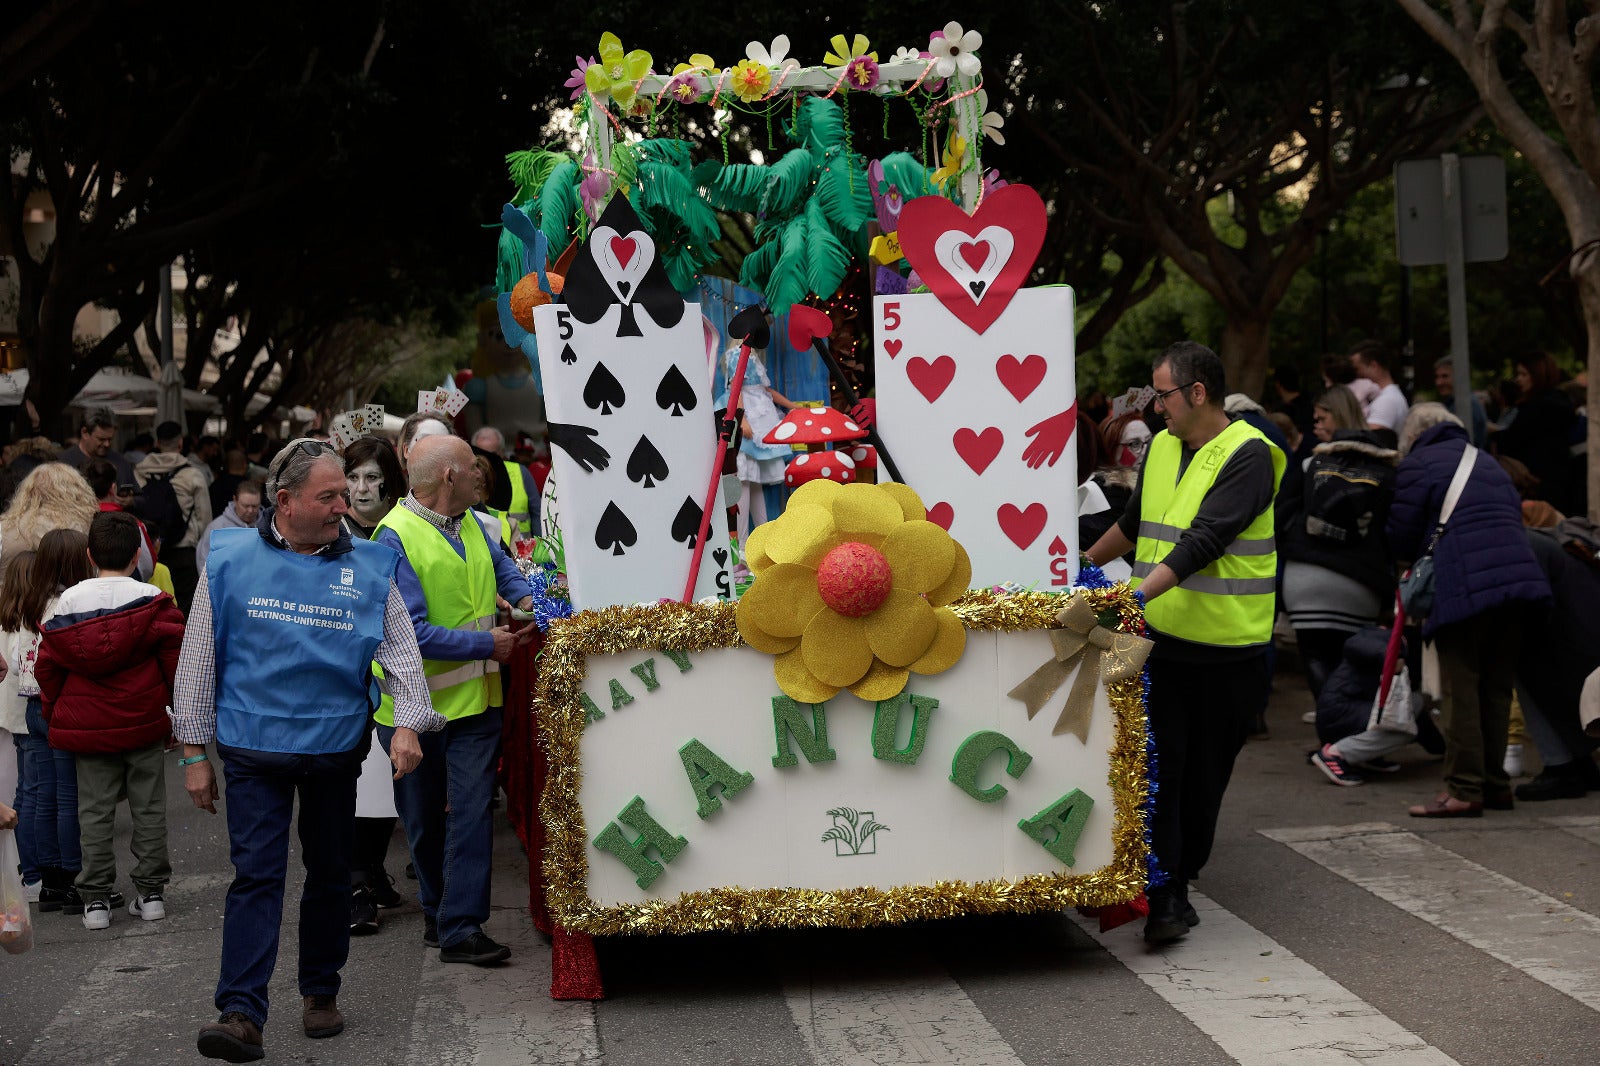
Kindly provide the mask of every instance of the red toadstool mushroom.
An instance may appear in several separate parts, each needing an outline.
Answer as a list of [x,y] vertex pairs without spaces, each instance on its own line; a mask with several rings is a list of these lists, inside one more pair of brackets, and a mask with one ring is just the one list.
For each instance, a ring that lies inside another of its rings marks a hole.
[[787,466],[785,472],[785,484],[792,488],[813,480],[829,480],[841,484],[849,484],[856,480],[855,463],[845,451],[828,450],[797,455]]
[[766,444],[824,444],[861,439],[869,433],[843,413],[829,407],[795,407],[762,439]]

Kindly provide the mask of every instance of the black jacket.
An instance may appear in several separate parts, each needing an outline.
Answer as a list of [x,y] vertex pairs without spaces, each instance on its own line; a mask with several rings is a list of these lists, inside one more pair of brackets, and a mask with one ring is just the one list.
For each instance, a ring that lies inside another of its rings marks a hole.
[[[1295,476],[1295,471],[1286,474],[1278,503],[1277,532],[1282,559],[1320,566],[1360,582],[1387,600],[1394,593],[1394,563],[1385,530],[1393,494],[1393,471],[1399,461],[1398,452],[1380,446],[1370,431],[1337,431],[1334,440],[1317,445],[1304,471]],[[1336,465],[1353,469],[1369,468],[1384,482],[1367,525],[1367,535],[1351,542],[1339,542],[1307,533],[1306,502],[1319,469]]]

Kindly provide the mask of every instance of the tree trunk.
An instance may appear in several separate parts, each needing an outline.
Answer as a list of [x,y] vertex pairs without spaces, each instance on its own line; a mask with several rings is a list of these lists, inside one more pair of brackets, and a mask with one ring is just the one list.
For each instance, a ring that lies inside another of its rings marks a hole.
[[1270,350],[1270,316],[1230,311],[1221,336],[1218,354],[1223,364],[1229,393],[1241,392],[1254,399],[1259,399],[1265,384]]

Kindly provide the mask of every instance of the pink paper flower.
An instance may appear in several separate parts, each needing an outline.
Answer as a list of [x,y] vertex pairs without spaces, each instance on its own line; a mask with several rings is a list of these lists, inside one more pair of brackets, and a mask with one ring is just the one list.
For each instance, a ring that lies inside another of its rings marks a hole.
[[611,177],[598,167],[592,152],[585,156],[583,164],[585,176],[580,184],[580,196],[585,212],[592,218],[598,217],[601,203],[611,190]]
[[573,90],[569,98],[574,101],[578,100],[585,92],[585,73],[587,68],[596,61],[593,57],[587,58],[575,57],[576,67],[570,73],[569,79],[563,85]]
[[880,66],[869,54],[853,58],[847,66],[846,83],[850,88],[860,91],[867,91],[876,87],[880,79]]

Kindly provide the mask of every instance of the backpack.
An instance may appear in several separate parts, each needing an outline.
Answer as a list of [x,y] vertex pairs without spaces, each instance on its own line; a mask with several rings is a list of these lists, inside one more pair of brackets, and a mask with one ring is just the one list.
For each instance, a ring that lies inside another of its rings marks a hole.
[[1396,474],[1395,467],[1377,453],[1384,451],[1367,445],[1358,444],[1316,454],[1306,476],[1305,505],[1305,531],[1313,539],[1352,545],[1362,541],[1371,533],[1375,520],[1379,525],[1392,499]]
[[187,534],[190,516],[182,507],[171,481],[177,470],[148,475],[139,499],[131,510],[144,522],[151,537],[163,545],[174,546]]

